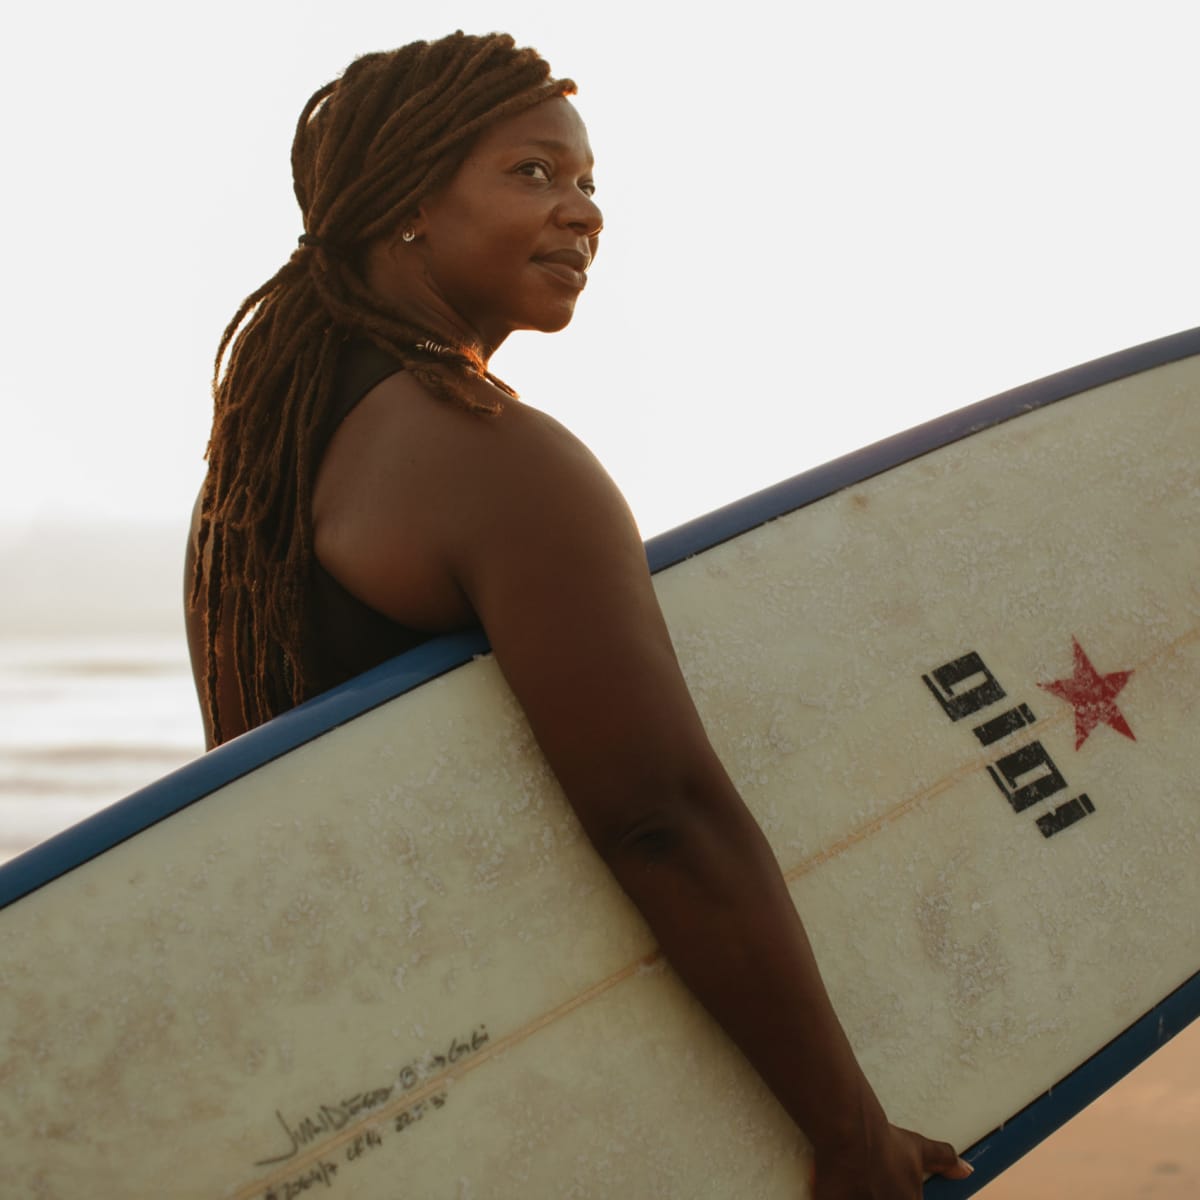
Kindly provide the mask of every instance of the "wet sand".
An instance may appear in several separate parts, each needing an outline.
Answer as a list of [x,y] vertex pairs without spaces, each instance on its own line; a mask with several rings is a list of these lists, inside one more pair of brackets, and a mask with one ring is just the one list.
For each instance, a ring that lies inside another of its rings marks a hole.
[[981,1200],[1197,1200],[1200,1196],[1200,1023],[1199,1019],[1045,1142],[977,1194]]

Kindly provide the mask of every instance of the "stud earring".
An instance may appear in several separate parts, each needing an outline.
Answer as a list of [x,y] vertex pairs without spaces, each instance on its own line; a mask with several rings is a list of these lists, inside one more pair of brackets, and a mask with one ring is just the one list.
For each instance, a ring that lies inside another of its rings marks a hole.
[[402,240],[406,243],[410,243],[415,240],[416,235],[414,230],[408,228],[403,231],[401,235]]

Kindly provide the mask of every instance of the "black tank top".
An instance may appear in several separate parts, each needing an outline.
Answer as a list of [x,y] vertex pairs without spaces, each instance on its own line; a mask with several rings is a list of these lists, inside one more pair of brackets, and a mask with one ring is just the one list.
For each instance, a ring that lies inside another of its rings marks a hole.
[[[308,608],[310,637],[310,696],[325,691],[437,635],[401,626],[356,598],[314,559]],[[340,356],[332,409],[315,451],[318,463],[338,426],[370,390],[389,376],[403,369],[400,363],[373,344],[360,340],[348,341]]]

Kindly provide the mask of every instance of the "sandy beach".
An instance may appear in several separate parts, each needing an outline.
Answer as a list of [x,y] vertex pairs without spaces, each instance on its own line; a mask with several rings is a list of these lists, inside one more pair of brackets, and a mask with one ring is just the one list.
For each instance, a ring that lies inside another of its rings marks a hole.
[[1200,1027],[1198,1020],[1035,1150],[978,1193],[982,1200],[1198,1200],[1200,1193]]

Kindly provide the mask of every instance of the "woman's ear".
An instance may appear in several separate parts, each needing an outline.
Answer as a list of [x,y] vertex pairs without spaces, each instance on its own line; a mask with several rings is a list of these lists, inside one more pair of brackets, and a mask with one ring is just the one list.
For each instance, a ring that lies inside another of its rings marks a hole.
[[429,226],[429,219],[427,211],[427,200],[423,200],[419,205],[415,213],[411,214],[401,223],[399,228],[402,239],[409,245],[425,237]]
[[379,239],[384,258],[394,265],[402,267],[410,264],[413,248],[420,238],[425,223],[423,217],[417,215],[403,220],[393,229]]

